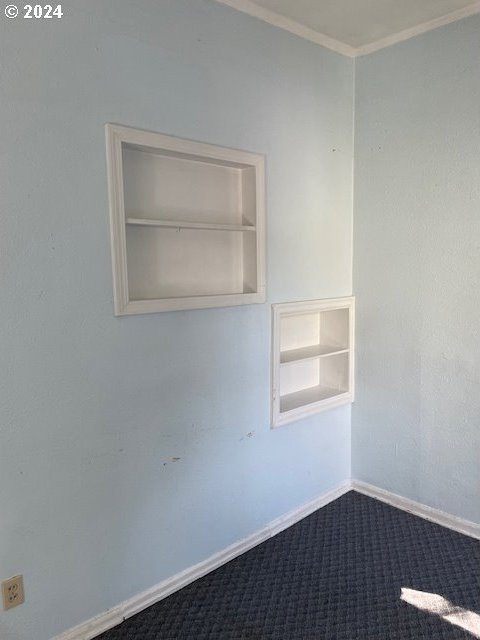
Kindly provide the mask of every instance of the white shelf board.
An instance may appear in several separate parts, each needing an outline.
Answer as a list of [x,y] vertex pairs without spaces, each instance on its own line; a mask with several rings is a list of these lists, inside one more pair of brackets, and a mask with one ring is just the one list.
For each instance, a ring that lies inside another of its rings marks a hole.
[[344,348],[337,346],[328,346],[319,344],[285,351],[280,353],[280,365],[289,365],[298,362],[340,354],[348,352],[349,348]]
[[257,229],[252,225],[241,225],[214,223],[191,222],[187,221],[161,220],[128,217],[125,222],[129,225],[148,226],[182,229],[219,230],[242,232],[247,231],[254,231]]
[[337,397],[348,392],[342,390],[321,386],[317,386],[306,389],[303,389],[297,392],[288,394],[280,397],[280,413],[282,414],[292,410],[307,406],[330,398]]

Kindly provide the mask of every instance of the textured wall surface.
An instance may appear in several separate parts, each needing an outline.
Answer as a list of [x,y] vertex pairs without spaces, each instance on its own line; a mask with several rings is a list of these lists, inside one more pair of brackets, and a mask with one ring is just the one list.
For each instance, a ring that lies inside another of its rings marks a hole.
[[354,292],[357,297],[357,393],[352,418],[353,476],[455,515],[480,522],[480,283],[480,16],[475,16],[356,61]]
[[350,408],[343,408],[271,431],[269,425],[270,343],[270,304],[118,318],[113,313],[103,124],[109,121],[267,154],[268,303],[351,294],[352,156],[353,62],[209,0],[73,0],[65,4],[62,20],[0,20],[1,79],[0,220],[0,353],[0,488],[0,534],[1,579],[22,572],[28,601],[23,606],[0,615],[1,640],[45,640],[197,562],[258,529],[276,517],[331,488],[350,475]]

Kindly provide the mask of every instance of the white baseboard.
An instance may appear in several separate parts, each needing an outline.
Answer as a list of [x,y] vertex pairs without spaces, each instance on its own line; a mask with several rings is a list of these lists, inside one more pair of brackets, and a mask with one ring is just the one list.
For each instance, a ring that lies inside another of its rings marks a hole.
[[351,483],[347,481],[328,492],[292,511],[272,521],[264,528],[217,553],[205,560],[173,576],[103,613],[57,636],[53,640],[91,640],[111,628],[168,596],[254,547],[270,538],[351,490]]
[[351,490],[361,493],[438,524],[474,538],[480,539],[480,525],[454,516],[358,480],[344,482],[332,490],[288,513],[272,521],[264,528],[217,553],[205,560],[169,578],[107,611],[57,636],[51,640],[91,640],[107,630],[116,626],[128,618],[138,613],[233,559],[265,541]]
[[388,491],[358,480],[351,480],[351,488],[356,491],[363,494],[377,499],[388,504],[423,518],[476,539],[480,539],[480,524],[475,523],[449,514],[398,495]]

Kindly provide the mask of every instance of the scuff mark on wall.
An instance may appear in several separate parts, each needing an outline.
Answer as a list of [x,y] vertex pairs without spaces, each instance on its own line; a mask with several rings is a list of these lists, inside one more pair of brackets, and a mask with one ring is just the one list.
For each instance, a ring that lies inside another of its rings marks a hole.
[[175,463],[181,460],[181,458],[179,457],[170,457],[167,461],[163,462],[163,466],[166,466],[171,463]]

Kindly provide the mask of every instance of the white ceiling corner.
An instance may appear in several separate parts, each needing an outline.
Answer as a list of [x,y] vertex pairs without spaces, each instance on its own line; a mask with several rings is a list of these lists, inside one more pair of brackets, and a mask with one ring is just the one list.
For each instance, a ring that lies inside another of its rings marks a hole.
[[364,55],[480,12],[480,0],[372,0],[217,0],[217,1],[342,54],[351,57]]

